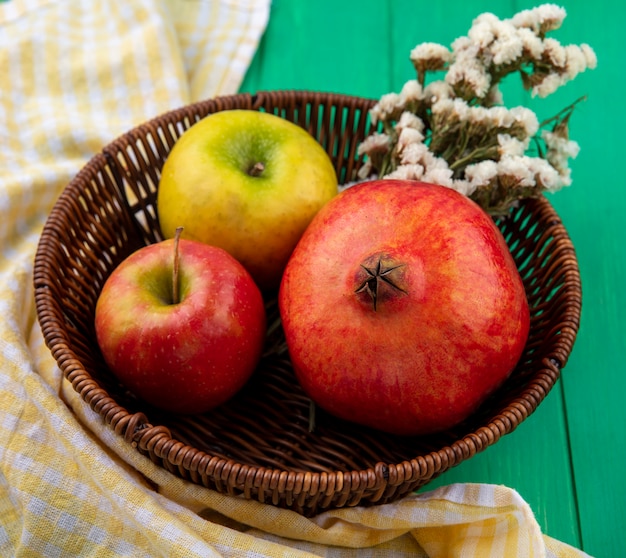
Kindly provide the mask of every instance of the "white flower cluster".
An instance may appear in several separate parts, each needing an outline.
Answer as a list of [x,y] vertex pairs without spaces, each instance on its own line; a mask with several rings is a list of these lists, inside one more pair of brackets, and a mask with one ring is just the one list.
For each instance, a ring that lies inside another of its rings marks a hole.
[[[545,4],[531,10],[525,10],[508,19],[501,20],[491,13],[485,13],[476,18],[467,36],[459,38],[452,43],[452,51],[447,58],[451,61],[445,80],[465,99],[483,99],[511,69],[522,72],[522,76],[533,95],[545,97],[586,69],[596,68],[597,60],[594,52],[588,44],[562,46],[557,40],[545,37],[546,33],[560,27],[566,15],[565,10],[553,4]],[[424,66],[424,62],[417,57],[412,57],[416,69]]]
[[[521,73],[523,85],[534,95],[546,96],[584,70],[595,67],[597,62],[593,50],[587,44],[563,46],[545,34],[560,27],[565,17],[565,10],[553,4],[545,4],[533,9],[521,11],[510,19],[502,20],[487,12],[475,19],[468,35],[453,41],[451,50],[435,43],[422,43],[411,50],[410,57],[418,78],[408,81],[399,92],[383,95],[369,113],[373,123],[380,125],[379,130],[364,140],[359,148],[359,154],[368,156],[358,176],[363,179],[374,174],[384,177],[419,180],[436,183],[453,188],[477,201],[487,210],[495,214],[504,213],[520,199],[546,191],[553,192],[571,183],[568,161],[579,153],[578,144],[569,139],[567,126],[574,104],[548,122],[556,122],[551,130],[543,129],[533,111],[521,106],[510,108],[503,107],[499,84],[510,73]],[[443,78],[426,83],[427,72],[446,71]],[[529,149],[541,144],[538,157],[527,155]]]
[[415,80],[409,80],[403,86],[400,93],[389,93],[382,96],[380,100],[370,111],[370,116],[373,122],[395,120],[405,111],[415,110],[423,97],[422,86]]

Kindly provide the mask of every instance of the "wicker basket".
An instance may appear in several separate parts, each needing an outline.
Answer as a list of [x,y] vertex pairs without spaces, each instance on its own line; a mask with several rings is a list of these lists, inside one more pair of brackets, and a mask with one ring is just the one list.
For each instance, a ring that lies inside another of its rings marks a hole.
[[[358,144],[372,129],[367,113],[374,101],[342,95],[285,91],[216,98],[170,112],[124,134],[95,156],[68,185],[47,219],[36,254],[34,280],[37,311],[45,340],[63,373],[88,405],[126,442],[175,475],[218,491],[313,515],[329,508],[389,503],[419,488],[441,473],[480,452],[517,427],[537,407],[555,383],[570,354],[577,333],[581,307],[580,279],[574,248],[557,214],[545,198],[528,200],[499,224],[524,280],[532,315],[530,336],[524,354],[510,379],[474,415],[453,430],[427,437],[396,437],[340,421],[318,410],[314,432],[309,431],[309,401],[296,382],[289,361],[269,350],[247,386],[230,402],[202,416],[171,416],[148,407],[128,393],[105,367],[95,339],[93,323],[96,300],[105,279],[121,260],[143,245],[161,240],[155,205],[160,170],[175,141],[191,125],[209,113],[234,108],[265,110],[297,123],[314,135],[331,156],[341,183],[353,180],[362,162],[356,154]],[[276,303],[268,300],[268,312],[277,316]],[[280,331],[267,341],[270,346],[280,340]]]

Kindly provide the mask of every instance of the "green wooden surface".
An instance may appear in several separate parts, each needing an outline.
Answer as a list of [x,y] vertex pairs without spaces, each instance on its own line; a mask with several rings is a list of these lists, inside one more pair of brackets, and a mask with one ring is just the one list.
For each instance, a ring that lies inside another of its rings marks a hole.
[[[443,475],[425,488],[456,482],[490,482],[514,487],[533,509],[544,533],[582,549],[596,557],[623,557],[626,545],[626,483],[622,469],[626,456],[626,363],[625,289],[626,253],[626,194],[621,167],[625,160],[623,131],[626,121],[622,104],[626,80],[617,44],[624,35],[622,5],[615,0],[588,2],[569,0],[560,3],[569,13],[562,28],[551,35],[564,44],[589,42],[598,56],[598,69],[588,71],[547,99],[531,99],[516,82],[504,85],[506,105],[528,104],[544,119],[584,94],[589,100],[578,107],[571,122],[571,137],[580,143],[581,153],[572,163],[573,185],[550,197],[563,220],[576,247],[583,284],[583,308],[582,323],[574,350],[557,386],[529,419],[490,449]],[[408,54],[417,43],[433,41],[448,45],[458,36],[466,34],[474,17],[487,10],[503,18],[540,3],[485,0],[476,1],[454,0],[426,2],[422,0],[273,0],[269,26],[241,89],[250,92],[272,89],[304,89],[338,92],[374,98],[401,88],[405,81],[414,77]]]

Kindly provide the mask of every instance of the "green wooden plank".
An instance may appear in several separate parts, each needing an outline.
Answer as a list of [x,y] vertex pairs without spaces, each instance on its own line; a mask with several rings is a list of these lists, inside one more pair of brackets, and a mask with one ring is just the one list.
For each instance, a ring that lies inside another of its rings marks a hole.
[[588,42],[595,49],[599,62],[597,69],[579,77],[572,85],[569,99],[586,94],[589,98],[576,112],[572,120],[572,136],[581,145],[581,152],[573,164],[573,186],[553,197],[554,204],[561,215],[576,246],[583,285],[583,308],[581,328],[573,354],[563,374],[563,381],[580,518],[583,548],[594,556],[619,556],[624,554],[626,518],[626,484],[623,473],[626,456],[626,409],[622,400],[626,389],[626,330],[624,326],[626,261],[625,252],[626,238],[622,214],[626,199],[622,169],[625,121],[622,98],[626,85],[621,54],[616,39],[622,35],[624,4],[605,0],[596,4],[594,10],[580,0],[571,0],[565,4],[569,16],[562,30],[563,42]]
[[261,42],[259,50],[240,90],[251,92],[266,89],[293,89],[335,92],[368,97],[377,97],[390,87],[388,66],[389,44],[386,33],[387,26],[387,10],[380,7],[385,5],[376,0],[340,2],[333,0],[317,0],[313,2],[303,2],[295,0],[273,0],[268,28]]

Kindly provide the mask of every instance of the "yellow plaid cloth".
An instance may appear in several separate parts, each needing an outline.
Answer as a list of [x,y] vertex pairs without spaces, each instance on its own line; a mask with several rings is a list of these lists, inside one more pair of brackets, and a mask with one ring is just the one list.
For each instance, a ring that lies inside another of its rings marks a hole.
[[43,223],[61,189],[95,152],[126,129],[168,110],[205,97],[236,92],[269,17],[269,0],[221,0],[169,2],[165,0],[75,0],[70,3],[51,0],[11,0],[0,4],[0,435],[0,557],[114,556],[255,557],[369,556],[492,557],[585,556],[580,551],[542,535],[528,505],[510,488],[485,485],[454,485],[377,508],[330,511],[310,520],[288,511],[218,494],[174,477],[119,441],[64,381],[43,341],[35,316],[31,282],[34,252]]

